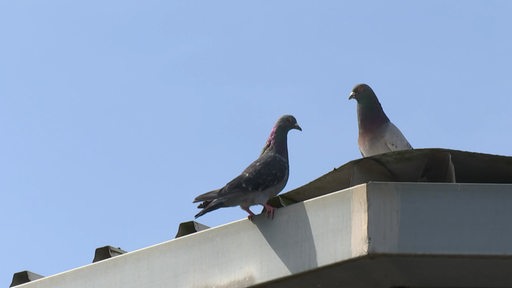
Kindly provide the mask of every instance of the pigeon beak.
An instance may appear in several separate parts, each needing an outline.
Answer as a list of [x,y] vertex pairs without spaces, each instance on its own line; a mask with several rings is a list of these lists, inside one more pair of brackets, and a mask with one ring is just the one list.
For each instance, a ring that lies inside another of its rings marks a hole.
[[298,129],[296,130],[302,131],[302,128],[297,124],[295,124],[293,128],[294,129]]
[[351,94],[350,94],[348,99],[351,100],[351,99],[355,99],[356,97],[356,93],[355,92],[351,92]]

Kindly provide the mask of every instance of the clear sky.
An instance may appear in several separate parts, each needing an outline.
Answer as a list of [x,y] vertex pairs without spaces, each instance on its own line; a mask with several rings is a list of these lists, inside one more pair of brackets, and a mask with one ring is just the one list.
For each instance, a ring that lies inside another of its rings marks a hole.
[[[289,133],[290,176],[286,191],[302,185],[347,162],[361,157],[357,147],[356,102],[347,100],[353,85],[364,81],[373,87],[387,114],[416,148],[438,147],[504,155],[512,154],[510,83],[512,79],[512,1],[190,1],[66,1],[0,0],[0,230],[0,286],[8,287],[13,273],[26,269],[47,276],[91,263],[95,248],[109,244],[130,251],[172,239],[180,222],[192,220],[197,210],[192,200],[197,195],[225,185],[258,156],[275,121],[283,114],[294,114],[303,130]],[[245,212],[236,207],[214,211],[197,220],[212,227],[247,217]]]

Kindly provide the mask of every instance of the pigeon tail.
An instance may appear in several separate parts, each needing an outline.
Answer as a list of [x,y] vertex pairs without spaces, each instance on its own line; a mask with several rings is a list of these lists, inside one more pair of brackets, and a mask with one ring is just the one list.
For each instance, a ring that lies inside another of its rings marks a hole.
[[203,202],[197,206],[197,208],[202,209],[208,206],[212,201],[211,200],[207,200]]
[[209,202],[205,205],[203,206],[203,204],[204,204],[208,201],[206,201],[200,205],[197,207],[202,207],[207,206],[197,214],[196,213],[195,218],[197,218],[209,212],[216,210],[225,206],[223,202],[217,202],[212,205],[209,205],[214,201]]
[[[217,189],[200,195],[195,198],[193,202],[193,203],[200,202],[208,201],[210,202],[215,199],[217,198],[218,194],[221,189]],[[198,208],[202,208],[204,207],[200,207]]]

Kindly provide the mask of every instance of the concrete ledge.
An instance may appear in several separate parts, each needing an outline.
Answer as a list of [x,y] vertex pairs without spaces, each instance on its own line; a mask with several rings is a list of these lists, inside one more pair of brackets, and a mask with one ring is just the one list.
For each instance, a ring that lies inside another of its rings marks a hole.
[[279,209],[273,222],[259,215],[253,222],[242,220],[189,235],[160,244],[18,286],[47,288],[116,287],[340,287],[390,287],[394,286],[451,287],[512,287],[512,276],[509,272],[512,265],[512,226],[509,222],[512,217],[512,184],[501,184],[368,183]]
[[413,184],[371,183],[368,186],[369,218],[369,232],[372,243],[370,247],[370,254],[381,253],[419,254],[482,255],[512,255],[512,226],[509,222],[512,218],[512,185],[472,184]]

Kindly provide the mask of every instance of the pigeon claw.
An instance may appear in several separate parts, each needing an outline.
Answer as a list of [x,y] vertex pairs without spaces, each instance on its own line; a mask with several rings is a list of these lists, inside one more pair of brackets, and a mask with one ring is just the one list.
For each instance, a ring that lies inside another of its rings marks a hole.
[[[267,218],[274,219],[274,216],[276,208],[275,208],[268,204],[264,204],[264,212]],[[247,207],[248,208],[243,208],[242,206],[242,209],[248,213],[249,213],[248,218],[248,220],[253,221],[255,216],[257,216]]]
[[269,218],[274,219],[274,215],[276,208],[273,207],[268,204],[264,204],[265,209],[265,213],[268,219]]
[[248,219],[251,221],[255,220],[254,219],[255,214],[247,207],[247,208],[242,207],[242,209],[248,213],[249,213]]

